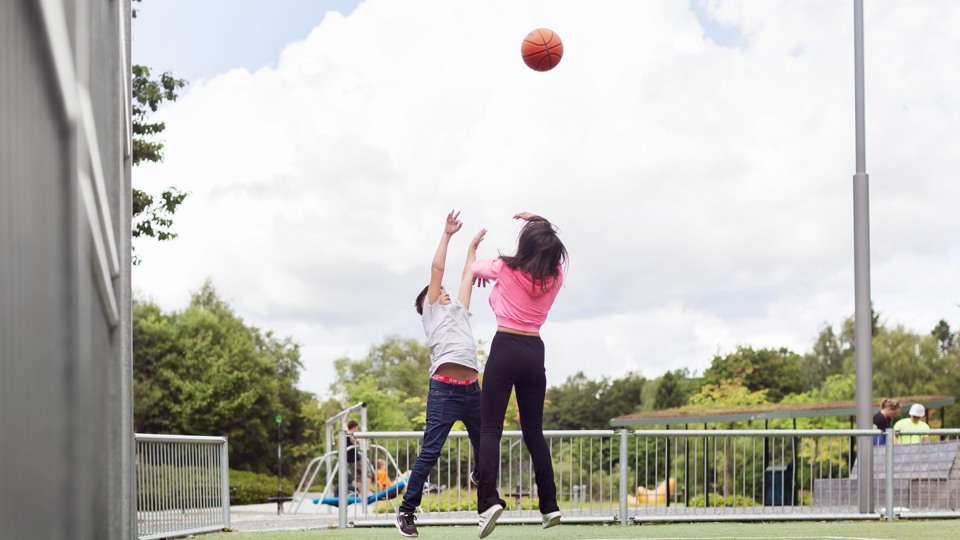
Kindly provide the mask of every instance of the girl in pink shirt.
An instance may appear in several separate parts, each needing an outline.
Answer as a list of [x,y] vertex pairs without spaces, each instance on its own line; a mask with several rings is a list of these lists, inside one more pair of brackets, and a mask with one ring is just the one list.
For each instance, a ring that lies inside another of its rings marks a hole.
[[531,455],[539,497],[543,529],[559,524],[560,516],[550,450],[543,434],[542,423],[546,386],[544,347],[539,332],[563,282],[563,266],[569,256],[554,226],[544,218],[524,212],[513,216],[526,221],[520,233],[516,255],[476,261],[471,268],[478,281],[496,281],[488,298],[498,324],[484,372],[481,402],[481,434],[478,460],[479,472],[478,509],[480,516],[478,534],[482,539],[491,533],[506,504],[500,497],[496,487],[500,458],[500,444],[506,410],[512,389],[516,390],[524,441]]

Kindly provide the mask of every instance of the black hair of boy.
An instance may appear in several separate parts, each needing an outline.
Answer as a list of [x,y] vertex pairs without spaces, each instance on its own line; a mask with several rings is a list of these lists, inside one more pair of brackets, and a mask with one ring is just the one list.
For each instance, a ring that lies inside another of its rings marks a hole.
[[419,315],[423,315],[423,303],[429,288],[429,284],[419,293],[416,299],[415,303],[415,307]]

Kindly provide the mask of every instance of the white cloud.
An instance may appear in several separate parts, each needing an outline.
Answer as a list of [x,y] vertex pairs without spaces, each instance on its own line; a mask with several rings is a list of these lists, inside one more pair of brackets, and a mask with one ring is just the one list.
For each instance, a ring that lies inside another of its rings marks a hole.
[[[448,284],[455,284],[469,236],[480,227],[491,229],[480,255],[512,251],[517,227],[508,218],[519,209],[542,213],[559,224],[571,255],[569,279],[544,330],[552,384],[589,364],[591,376],[618,376],[631,368],[651,377],[677,367],[706,368],[712,355],[742,344],[806,349],[824,322],[836,324],[853,312],[851,176],[854,172],[852,10],[848,4],[825,0],[708,1],[702,8],[720,24],[741,30],[742,46],[726,49],[709,40],[685,1],[538,2],[422,0],[406,2],[368,0],[347,17],[332,12],[305,40],[286,47],[275,69],[235,70],[193,85],[179,101],[163,109],[167,160],[134,171],[140,187],[175,185],[193,192],[175,219],[180,238],[167,244],[137,243],[145,263],[134,271],[134,287],[169,309],[180,308],[207,276],[246,320],[304,344],[304,389],[324,393],[332,379],[332,360],[344,354],[359,356],[386,334],[423,337],[411,302],[424,283],[446,210],[462,208],[465,230],[454,241],[448,261]],[[867,6],[867,169],[870,177],[874,306],[888,319],[925,333],[941,318],[957,320],[960,223],[957,219],[960,71],[952,56],[960,47],[960,7],[949,1],[893,1]],[[530,28],[553,27],[565,41],[565,58],[552,73],[532,73],[519,59],[519,42]],[[474,302],[476,336],[489,339],[495,325],[482,291]]]

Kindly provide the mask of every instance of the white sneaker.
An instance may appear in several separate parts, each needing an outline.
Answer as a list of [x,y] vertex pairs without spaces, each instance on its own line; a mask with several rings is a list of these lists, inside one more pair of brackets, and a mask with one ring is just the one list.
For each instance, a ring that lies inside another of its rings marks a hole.
[[500,504],[495,504],[479,515],[478,533],[478,537],[482,539],[490,535],[495,528],[497,519],[500,517],[504,509]]
[[561,515],[561,511],[556,511],[546,514],[541,514],[542,522],[542,528],[545,529],[552,527],[560,523]]

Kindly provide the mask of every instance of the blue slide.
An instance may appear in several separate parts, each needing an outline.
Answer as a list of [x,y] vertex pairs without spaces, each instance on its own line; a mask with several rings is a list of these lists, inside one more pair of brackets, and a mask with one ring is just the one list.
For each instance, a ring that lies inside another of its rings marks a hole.
[[[406,479],[399,479],[398,481],[379,492],[369,495],[366,499],[367,504],[372,504],[378,501],[393,498],[397,496],[401,490],[405,487]],[[314,504],[323,503],[321,504],[339,507],[339,497],[328,497],[323,499],[313,499]],[[347,504],[355,504],[363,501],[362,497],[353,496],[347,498]]]

